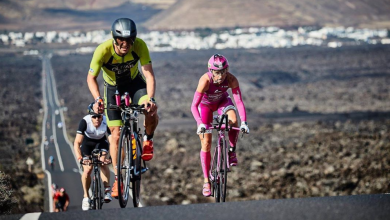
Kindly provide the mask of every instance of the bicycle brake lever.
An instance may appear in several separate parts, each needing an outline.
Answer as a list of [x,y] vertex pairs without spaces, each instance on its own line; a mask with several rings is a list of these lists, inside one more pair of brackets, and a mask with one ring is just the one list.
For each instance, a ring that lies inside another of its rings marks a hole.
[[244,137],[245,131],[244,129],[241,129],[242,134],[241,137],[242,139]]

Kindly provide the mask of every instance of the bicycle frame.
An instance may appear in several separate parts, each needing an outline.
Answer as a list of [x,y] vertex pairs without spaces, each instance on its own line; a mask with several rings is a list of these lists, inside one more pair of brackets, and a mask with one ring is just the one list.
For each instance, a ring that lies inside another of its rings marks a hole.
[[[121,111],[122,122],[125,125],[121,126],[120,130],[125,129],[129,129],[129,132],[133,135],[135,140],[137,140],[141,137],[139,136],[140,130],[140,128],[138,128],[139,114],[142,114],[141,110],[145,109],[141,106],[135,105],[130,105],[126,106],[118,107]],[[143,160],[144,168],[137,170],[137,168],[132,168],[130,169],[134,169],[134,174],[138,176],[140,172],[143,173],[147,171],[148,169],[146,166],[146,162],[144,161]],[[135,159],[133,154],[132,158]],[[134,154],[135,152],[132,153]]]

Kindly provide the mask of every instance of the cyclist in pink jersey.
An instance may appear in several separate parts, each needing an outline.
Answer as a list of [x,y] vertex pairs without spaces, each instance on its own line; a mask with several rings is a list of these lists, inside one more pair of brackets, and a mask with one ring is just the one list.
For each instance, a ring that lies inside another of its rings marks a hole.
[[[200,78],[191,107],[192,113],[198,125],[197,133],[200,138],[202,147],[200,153],[200,157],[204,176],[203,193],[204,196],[211,196],[211,190],[209,178],[209,174],[211,157],[210,151],[212,139],[212,136],[210,128],[212,126],[213,112],[218,111],[218,114],[227,113],[229,120],[229,124],[236,127],[238,126],[236,111],[236,109],[227,91],[230,87],[232,90],[233,97],[236,103],[238,112],[241,120],[241,124],[240,129],[245,131],[245,133],[249,133],[249,128],[247,124],[246,113],[237,78],[227,70],[229,66],[228,60],[223,55],[215,54],[209,59],[208,66],[209,71]],[[239,131],[235,130],[230,130],[228,133],[230,146],[229,151],[229,159],[231,166],[237,166],[237,160],[235,150]],[[201,134],[202,127],[206,130],[205,135]]]

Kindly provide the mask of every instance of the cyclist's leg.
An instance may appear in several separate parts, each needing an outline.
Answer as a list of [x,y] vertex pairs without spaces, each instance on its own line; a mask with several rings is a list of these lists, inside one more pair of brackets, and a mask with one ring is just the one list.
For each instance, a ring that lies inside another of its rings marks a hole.
[[[238,126],[236,111],[236,109],[230,97],[228,97],[222,101],[218,108],[218,114],[220,114],[220,115],[224,113],[228,115],[229,121],[229,125],[236,127]],[[237,140],[239,132],[240,131],[234,130],[233,129],[228,132],[230,145],[231,147],[235,147],[236,145]]]
[[[83,173],[81,176],[81,180],[84,193],[83,196],[85,198],[89,198],[89,193],[88,191],[90,187],[91,183],[91,179],[90,175],[92,171],[92,166],[86,165],[82,165],[83,169]],[[87,157],[85,156],[91,155],[91,153],[95,146],[94,147],[94,143],[88,142],[85,141],[85,137],[84,140],[80,148],[82,156],[83,157]]]
[[[218,111],[219,115],[224,113],[228,115],[229,121],[229,125],[236,127],[238,126],[237,118],[236,109],[230,97],[227,97],[226,99],[222,101],[220,107],[219,105]],[[229,162],[231,166],[237,166],[238,161],[235,153],[236,145],[239,133],[239,131],[238,130],[230,129],[228,133],[230,146],[228,154],[229,154]]]
[[[145,133],[143,145],[142,158],[145,161],[150,161],[153,157],[153,138],[154,132],[158,124],[158,114],[156,113],[152,115],[144,110],[145,119],[144,121]],[[129,93],[132,99],[133,103],[136,103],[140,105],[145,104],[149,101],[149,96],[147,95],[146,84],[145,80],[141,74],[138,74],[133,80],[129,89]]]
[[[110,177],[110,173],[109,169],[107,165],[103,165],[102,167],[101,165],[101,177],[103,184],[105,188],[110,188],[109,181]],[[98,148],[101,149],[109,150],[109,148],[108,143],[104,140],[105,141],[101,141]],[[101,160],[105,161],[105,155],[103,159],[102,157]]]
[[[106,108],[105,112],[107,121],[107,124],[111,132],[110,145],[109,149],[110,151],[110,155],[112,159],[112,163],[114,170],[114,174],[117,175],[117,158],[118,144],[120,132],[120,126],[122,126],[121,115],[119,110],[107,110]],[[108,104],[112,104],[116,105],[115,96],[115,94],[116,88],[105,83],[104,92],[105,107],[110,105]]]
[[61,207],[61,203],[57,201],[55,204],[55,212],[60,212]]
[[[147,95],[146,84],[145,80],[141,74],[138,74],[133,80],[131,89],[129,92],[131,97],[133,101],[133,103],[136,103],[140,105],[142,104],[146,104],[149,100],[150,97]],[[152,116],[151,114],[145,111],[144,113],[145,117],[144,125],[147,138],[147,140],[151,140],[153,138],[154,132],[158,124],[158,115],[157,113]]]
[[[213,111],[217,109],[215,105],[208,105],[200,104],[199,106],[199,110],[202,122],[206,127],[206,133],[204,134],[199,134],[199,135],[201,142],[201,147],[200,156],[202,168],[204,176],[204,182],[207,183],[209,182],[209,175],[211,156],[210,152],[212,139],[212,134],[210,128],[212,123],[213,117]],[[206,194],[211,194],[211,193],[209,189],[209,193]]]

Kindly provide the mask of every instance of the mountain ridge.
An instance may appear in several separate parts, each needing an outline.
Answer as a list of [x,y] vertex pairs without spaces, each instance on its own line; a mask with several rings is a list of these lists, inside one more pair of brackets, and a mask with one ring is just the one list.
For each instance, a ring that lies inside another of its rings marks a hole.
[[203,28],[230,28],[238,26],[242,27],[259,26],[279,26],[279,27],[316,25],[323,26],[345,26],[379,28],[390,28],[390,5],[388,1],[384,0],[366,1],[368,0],[329,0],[325,2],[318,0],[281,0],[277,1],[259,0],[248,0],[244,2],[237,0],[217,0],[207,3],[209,1],[203,0],[196,1],[188,0],[181,0],[168,9],[163,11],[146,22],[145,25],[151,29],[160,30],[173,30]]
[[189,30],[209,28],[214,29],[242,27],[276,26],[281,27],[308,26],[350,26],[358,28],[385,28],[390,29],[390,4],[388,0],[329,0],[325,2],[320,0],[281,0],[277,1],[261,0],[248,0],[244,1],[234,0],[216,0],[212,1],[202,0],[165,0],[158,6],[155,0],[120,0],[112,2],[107,2],[103,0],[71,0],[67,1],[59,0],[2,0],[0,4],[0,30],[17,31],[47,31],[54,30],[58,31],[65,30],[71,31],[108,29],[113,21],[119,17],[130,17],[141,27],[151,30]]

